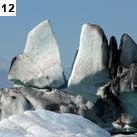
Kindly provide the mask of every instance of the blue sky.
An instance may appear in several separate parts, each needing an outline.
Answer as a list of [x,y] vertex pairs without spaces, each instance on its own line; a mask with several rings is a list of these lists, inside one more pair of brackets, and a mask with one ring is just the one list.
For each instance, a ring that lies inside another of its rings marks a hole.
[[67,0],[17,0],[17,17],[0,17],[0,57],[10,63],[11,59],[15,56],[23,51],[26,41],[27,33],[34,27],[42,21],[48,18],[51,22],[61,51],[61,56],[65,67],[71,67],[76,49],[79,45],[79,39],[80,35],[81,27],[83,23],[87,22],[100,25],[103,29],[108,39],[109,39],[111,35],[115,35],[119,42],[121,35],[126,32],[137,42],[137,0]]

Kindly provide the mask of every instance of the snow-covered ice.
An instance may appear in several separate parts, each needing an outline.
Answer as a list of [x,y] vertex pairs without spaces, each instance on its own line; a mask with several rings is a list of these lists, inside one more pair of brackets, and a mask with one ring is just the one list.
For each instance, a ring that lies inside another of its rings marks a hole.
[[75,115],[71,114],[59,114],[54,112],[43,110],[38,110],[36,111],[27,111],[23,114],[20,114],[11,116],[7,119],[0,121],[0,137],[111,137],[109,133],[92,122],[80,116]]

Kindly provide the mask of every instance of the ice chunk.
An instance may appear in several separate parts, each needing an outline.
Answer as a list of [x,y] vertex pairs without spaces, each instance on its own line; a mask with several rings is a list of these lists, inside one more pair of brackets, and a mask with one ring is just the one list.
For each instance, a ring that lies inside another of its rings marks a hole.
[[107,40],[102,29],[99,26],[95,25],[88,24],[84,24],[82,28],[82,30],[80,38],[80,46],[78,52],[73,68],[71,75],[69,79],[68,86],[68,91],[72,93],[73,94],[79,94],[83,96],[88,99],[92,100],[93,102],[95,101],[97,97],[96,95],[98,87],[99,87],[105,83],[107,83],[109,78],[108,70],[109,54],[109,49],[108,45]]
[[109,66],[109,70],[111,78],[112,79],[116,77],[117,73],[117,71],[119,63],[119,52],[116,39],[113,35],[110,39],[109,47],[110,49]]
[[[111,135],[106,131],[95,124],[84,118],[83,117],[71,114],[59,114],[57,113],[44,110],[37,110],[39,111],[29,112],[31,111],[26,112],[23,114],[11,116],[10,118],[6,120],[0,121],[0,137],[35,137],[45,137],[43,136],[50,137],[94,137],[111,137]],[[11,123],[13,127],[12,129],[11,127]],[[16,125],[16,129],[15,127]]]
[[123,34],[121,38],[120,51],[120,59],[121,63],[125,65],[129,65],[133,63],[137,63],[137,45],[136,44],[128,34]]
[[17,84],[22,84],[35,87],[42,88],[48,87],[51,88],[56,88],[60,87],[65,83],[64,78],[60,56],[59,48],[52,29],[51,26],[50,22],[47,20],[37,25],[33,30],[29,32],[25,48],[23,54],[21,54],[17,57],[13,59],[10,70],[9,71],[8,79],[15,82]]

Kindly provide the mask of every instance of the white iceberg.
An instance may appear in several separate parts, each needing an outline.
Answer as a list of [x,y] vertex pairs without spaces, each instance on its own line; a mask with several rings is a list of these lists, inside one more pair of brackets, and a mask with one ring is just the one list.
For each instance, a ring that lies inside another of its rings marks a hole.
[[33,30],[29,32],[25,48],[23,54],[21,54],[17,57],[13,59],[9,73],[8,78],[10,80],[16,82],[14,83],[18,83],[18,82],[22,84],[40,88],[44,88],[46,87],[53,88],[57,88],[63,85],[65,81],[64,78],[61,60],[58,45],[53,32],[50,22],[47,20],[37,25]]
[[98,88],[108,82],[109,78],[108,69],[109,53],[109,49],[108,45],[107,40],[103,31],[99,26],[95,25],[88,24],[84,24],[82,28],[82,30],[80,38],[80,45],[76,59],[74,63],[73,69],[71,75],[69,79],[68,86],[68,91],[72,93],[73,94],[79,94],[83,96],[87,99],[89,99],[95,102],[97,97],[96,95],[97,91]]

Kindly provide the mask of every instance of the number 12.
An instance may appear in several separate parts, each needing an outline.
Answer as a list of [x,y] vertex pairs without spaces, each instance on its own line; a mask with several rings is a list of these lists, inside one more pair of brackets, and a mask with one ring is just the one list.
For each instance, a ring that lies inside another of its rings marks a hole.
[[[8,12],[15,12],[14,9],[14,4],[9,4],[9,6],[10,8]],[[4,12],[8,11],[6,9],[6,4],[3,4],[2,8],[4,9]]]

